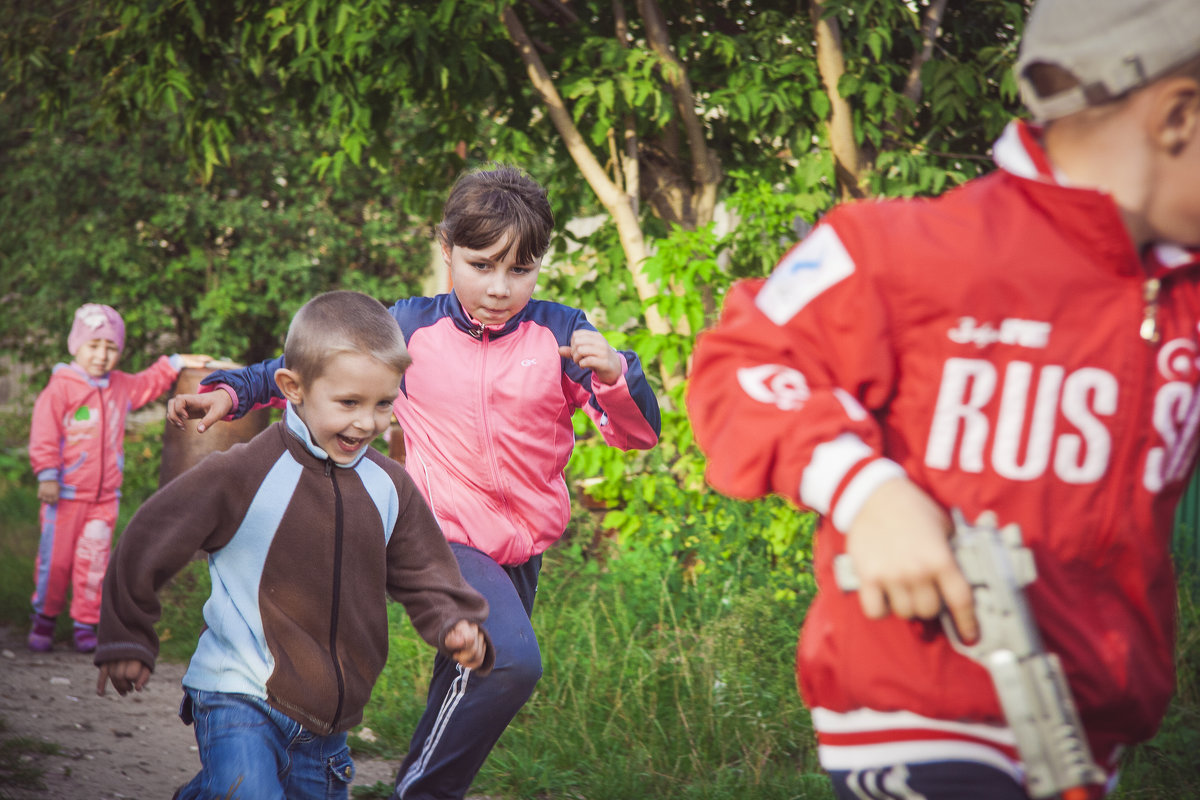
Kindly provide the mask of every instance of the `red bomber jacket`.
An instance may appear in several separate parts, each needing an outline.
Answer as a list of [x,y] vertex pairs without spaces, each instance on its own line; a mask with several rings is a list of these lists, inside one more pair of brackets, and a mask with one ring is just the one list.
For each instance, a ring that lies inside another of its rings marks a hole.
[[871,491],[889,478],[905,474],[946,507],[960,507],[969,521],[990,508],[1002,524],[1019,523],[1039,574],[1027,591],[1046,646],[1061,657],[1097,761],[1112,767],[1120,746],[1149,738],[1159,725],[1174,686],[1175,584],[1170,555],[1173,511],[1195,460],[1200,413],[1200,287],[1196,253],[1161,245],[1138,256],[1109,195],[1058,184],[1029,127],[1015,122],[996,146],[999,170],[934,199],[867,202],[836,209],[782,259],[768,281],[741,282],[729,291],[721,321],[698,341],[688,403],[698,441],[709,456],[708,479],[720,491],[743,498],[775,492],[821,514],[814,565],[820,590],[808,613],[798,650],[798,679],[818,733],[821,761],[827,769],[856,769],[900,761],[962,759],[991,763],[1021,778],[1015,747],[985,669],[954,651],[938,627],[894,618],[867,620],[856,595],[836,590],[830,564],[845,548],[843,533]]

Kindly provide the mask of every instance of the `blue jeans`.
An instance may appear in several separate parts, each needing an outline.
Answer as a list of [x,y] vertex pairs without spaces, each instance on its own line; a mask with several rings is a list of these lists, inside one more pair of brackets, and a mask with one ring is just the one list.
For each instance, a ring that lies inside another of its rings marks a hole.
[[425,711],[413,735],[410,750],[400,768],[393,800],[444,800],[463,797],[497,740],[531,694],[542,673],[540,650],[530,622],[542,558],[538,555],[521,565],[503,567],[479,550],[461,544],[450,543],[464,579],[489,602],[489,616],[485,625],[496,651],[493,671],[485,678],[440,655],[436,657]]
[[185,687],[186,694],[179,714],[183,720],[194,725],[202,770],[174,796],[179,800],[346,800],[354,772],[345,732],[324,736],[313,733],[258,698],[242,694],[202,691]]

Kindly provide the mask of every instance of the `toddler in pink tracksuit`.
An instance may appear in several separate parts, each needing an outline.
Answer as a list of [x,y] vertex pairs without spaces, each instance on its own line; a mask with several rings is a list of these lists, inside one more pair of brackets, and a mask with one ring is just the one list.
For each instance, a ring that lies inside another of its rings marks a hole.
[[124,461],[123,444],[127,412],[144,406],[170,388],[183,366],[200,366],[208,357],[177,355],[159,358],[151,367],[134,375],[114,370],[125,342],[125,325],[119,313],[107,305],[88,303],[77,309],[67,343],[73,362],[56,364],[47,387],[38,396],[33,411],[29,448],[31,464],[39,482],[40,541],[35,563],[32,627],[27,641],[30,650],[47,651],[52,647],[56,616],[65,608],[68,586],[73,590],[69,613],[74,621],[74,645],[81,652],[90,652],[96,645],[95,626],[99,619],[101,583],[108,563],[114,524],[117,518]]

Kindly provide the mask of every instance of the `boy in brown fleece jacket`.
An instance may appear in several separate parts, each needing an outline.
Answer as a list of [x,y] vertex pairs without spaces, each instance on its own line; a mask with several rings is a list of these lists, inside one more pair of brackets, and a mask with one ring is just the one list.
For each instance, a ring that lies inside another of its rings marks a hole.
[[486,633],[478,626],[487,618],[487,602],[465,582],[433,516],[401,466],[371,449],[370,442],[385,429],[409,358],[400,330],[380,302],[355,292],[331,292],[312,299],[293,318],[285,345],[287,367],[274,376],[289,405],[283,419],[247,443],[210,456],[154,494],[134,515],[121,538],[106,575],[96,660],[99,695],[110,681],[119,694],[144,687],[157,658],[158,590],[200,550],[207,552],[213,590],[204,607],[205,627],[183,680],[185,695],[180,717],[195,726],[202,771],[176,793],[176,798],[345,798],[354,772],[345,733],[361,721],[362,711],[386,659],[388,639],[386,596],[401,602],[423,639],[466,667],[487,673],[495,657]]

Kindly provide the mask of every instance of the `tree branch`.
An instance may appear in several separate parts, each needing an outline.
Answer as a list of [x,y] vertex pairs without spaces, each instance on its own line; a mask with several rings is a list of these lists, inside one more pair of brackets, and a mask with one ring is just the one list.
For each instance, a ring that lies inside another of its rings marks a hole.
[[845,65],[839,25],[835,17],[825,13],[825,0],[814,0],[811,11],[814,27],[818,70],[831,105],[831,111],[828,126],[831,148],[835,164],[835,170],[844,197],[863,197],[864,193],[860,185],[861,174],[861,154],[854,137],[852,114],[849,104],[840,94],[838,87],[840,79],[845,72]]
[[647,39],[654,51],[668,66],[662,72],[671,89],[687,140],[692,163],[694,191],[697,199],[694,203],[694,225],[699,226],[711,221],[715,208],[717,191],[720,179],[720,166],[716,155],[707,145],[702,124],[697,116],[695,96],[684,64],[679,60],[671,46],[664,17],[656,0],[638,0],[638,8],[646,28]]
[[922,25],[922,46],[919,52],[914,55],[906,81],[903,95],[915,104],[920,98],[922,90],[921,72],[924,65],[932,57],[932,53],[945,12],[947,0],[934,0],[925,12],[925,18]]
[[[659,294],[659,288],[646,277],[643,266],[647,253],[643,234],[628,197],[607,175],[603,166],[591,151],[573,121],[551,77],[513,8],[507,5],[502,12],[502,21],[525,65],[532,84],[542,99],[551,120],[566,146],[568,152],[600,201],[614,218],[636,291],[645,305],[644,310],[647,326],[652,332],[662,334],[672,332],[672,327],[655,306],[647,303]],[[664,380],[669,387],[683,378],[664,373]],[[687,330],[675,331],[687,335]]]
[[[634,115],[628,111],[622,119],[624,152],[621,162],[624,189],[629,197],[635,216],[639,214],[640,182],[640,174],[638,152],[638,140]],[[614,16],[616,38],[622,49],[628,49],[630,39],[627,16],[622,0],[613,0],[612,5]]]

